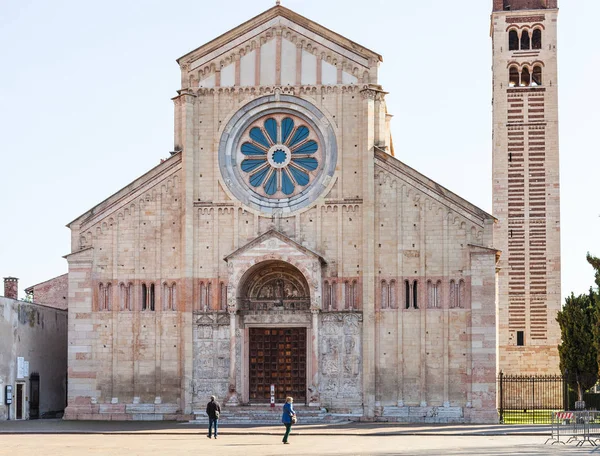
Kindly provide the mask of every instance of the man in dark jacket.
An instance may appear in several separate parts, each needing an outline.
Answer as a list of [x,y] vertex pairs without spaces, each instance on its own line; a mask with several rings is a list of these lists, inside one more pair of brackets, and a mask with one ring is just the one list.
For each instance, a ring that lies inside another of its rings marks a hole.
[[207,437],[211,439],[213,426],[214,424],[214,438],[217,439],[218,431],[218,421],[221,409],[219,403],[215,401],[215,396],[211,396],[211,400],[207,405],[206,412],[209,418],[209,422],[208,433]]

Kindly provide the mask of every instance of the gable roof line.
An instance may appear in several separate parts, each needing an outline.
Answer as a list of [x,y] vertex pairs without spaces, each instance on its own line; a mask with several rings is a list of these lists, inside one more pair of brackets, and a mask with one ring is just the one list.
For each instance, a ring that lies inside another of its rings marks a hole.
[[318,258],[322,264],[328,264],[322,256],[310,249],[301,245],[284,234],[274,229],[271,229],[255,238],[243,246],[232,252],[223,258],[226,262],[233,257],[249,249],[258,244],[268,237],[275,237],[289,244],[308,255]]
[[[164,174],[172,169],[181,163],[182,156],[180,150],[162,162],[152,168],[122,188],[89,209],[74,219],[65,226],[69,229],[72,224],[86,216],[89,218],[99,214],[120,201],[124,197],[139,189],[143,185],[152,179]],[[113,202],[113,204],[108,205],[109,201],[120,195],[122,196],[118,200]],[[105,205],[107,206],[96,212],[99,207]]]
[[408,165],[401,161],[397,158],[375,148],[375,157],[382,161],[391,165],[399,171],[416,180],[443,198],[448,199],[458,205],[471,214],[484,219],[498,220],[495,217],[484,210],[476,206],[460,196],[434,181]]
[[278,16],[282,16],[304,27],[309,30],[322,36],[325,35],[329,39],[349,51],[377,59],[381,63],[384,58],[379,54],[313,21],[281,5],[277,5],[228,31],[199,47],[187,53],[176,60],[180,66],[183,60],[195,54],[193,58],[197,59],[213,51],[229,41]]

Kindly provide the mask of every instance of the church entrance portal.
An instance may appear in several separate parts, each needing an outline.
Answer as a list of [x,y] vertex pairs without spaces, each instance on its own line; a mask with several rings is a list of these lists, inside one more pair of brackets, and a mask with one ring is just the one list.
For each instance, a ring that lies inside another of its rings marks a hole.
[[275,402],[284,402],[287,396],[293,396],[296,403],[302,403],[306,401],[306,328],[302,327],[295,328],[250,328],[250,337],[249,358],[250,375],[249,394],[251,403],[269,403],[271,395],[271,385],[275,385]]
[[270,403],[272,384],[275,388],[275,400],[279,403],[284,402],[287,396],[293,396],[296,403],[305,403],[307,398],[307,326],[298,323],[298,316],[304,320],[310,309],[310,288],[304,276],[296,267],[282,261],[268,261],[257,265],[248,272],[238,295],[238,305],[243,318],[251,319],[253,323],[248,329],[248,359],[248,399],[250,403]]

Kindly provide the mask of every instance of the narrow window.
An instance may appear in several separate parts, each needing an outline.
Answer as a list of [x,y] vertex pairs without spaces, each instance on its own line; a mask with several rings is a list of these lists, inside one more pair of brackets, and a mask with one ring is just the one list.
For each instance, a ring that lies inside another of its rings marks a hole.
[[220,287],[220,310],[225,311],[227,310],[227,287],[224,282],[221,282]]
[[198,310],[204,311],[208,310],[206,308],[206,304],[205,287],[204,282],[200,282],[199,291],[199,308]]
[[351,308],[351,289],[350,284],[347,280],[344,285],[345,295],[345,309],[348,310]]
[[529,68],[525,67],[522,69],[521,76],[521,81],[520,86],[523,87],[529,87],[531,83],[530,73]]
[[414,309],[418,309],[418,282],[415,280],[413,283],[413,305]]
[[120,309],[121,311],[126,310],[126,287],[124,283],[120,283],[119,288]]
[[381,280],[380,301],[380,305],[381,309],[387,309],[388,307],[389,289],[386,281],[384,279],[382,282]]
[[212,283],[210,282],[208,282],[206,286],[206,305],[207,309],[214,310],[212,304]]
[[408,280],[405,280],[405,308],[408,309],[410,308],[410,284]]
[[105,310],[109,311],[112,310],[112,285],[113,284],[109,283],[106,285],[105,298]]
[[458,299],[458,307],[460,308],[464,308],[465,306],[466,293],[464,280],[461,279],[459,282]]
[[330,308],[333,310],[337,310],[337,282],[333,281],[330,286]]
[[389,296],[389,307],[392,309],[397,309],[397,300],[396,281],[392,280],[389,285],[390,291]]
[[509,82],[509,86],[512,87],[518,87],[520,82],[518,67],[512,66],[509,71],[510,75]]
[[125,310],[133,311],[132,301],[132,299],[133,283],[129,283],[126,288],[126,295],[125,306],[126,304]]
[[163,291],[162,296],[163,310],[166,311],[170,310],[170,289],[169,285],[165,282],[164,281],[162,289]]
[[433,308],[434,306],[434,292],[433,285],[431,280],[427,280],[427,307],[429,308]]
[[331,310],[331,289],[330,285],[328,281],[324,281],[323,290],[323,299],[324,309]]
[[542,48],[542,33],[541,29],[535,29],[532,34],[532,49],[537,50],[543,49]]
[[449,293],[449,307],[451,308],[455,308],[456,306],[456,285],[454,280],[450,280]]
[[510,30],[509,33],[509,50],[514,51],[518,50],[519,48],[519,39],[518,34],[516,30]]
[[148,290],[146,284],[142,284],[142,309],[143,311],[147,310],[148,300]]
[[440,308],[441,307],[440,302],[441,304],[441,296],[442,284],[441,280],[438,280],[435,287],[434,294],[435,308]]
[[524,331],[517,331],[517,346],[524,346]]
[[149,299],[149,310],[151,311],[155,311],[155,288],[154,284],[150,284]]
[[542,67],[538,65],[534,67],[532,77],[533,82],[532,85],[535,86],[541,86],[542,84]]
[[102,311],[106,309],[104,309],[105,295],[105,291],[103,283],[99,283],[98,288],[98,292],[97,307],[99,311]]
[[352,284],[352,309],[355,310],[359,308],[359,296],[358,283],[355,279]]
[[177,304],[176,283],[173,283],[171,287],[171,291],[170,295],[171,301],[171,309],[172,311],[176,311],[177,309]]
[[528,30],[524,30],[522,31],[521,40],[521,50],[529,50],[530,48],[530,37],[529,32]]

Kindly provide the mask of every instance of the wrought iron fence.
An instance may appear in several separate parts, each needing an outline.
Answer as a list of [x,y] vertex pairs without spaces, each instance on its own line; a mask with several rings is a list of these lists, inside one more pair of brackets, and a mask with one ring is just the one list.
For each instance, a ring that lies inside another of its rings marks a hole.
[[507,424],[550,424],[552,420],[552,412],[568,410],[569,399],[568,384],[565,377],[559,375],[537,376],[513,375],[504,375],[501,371],[498,377],[497,399],[500,422]]

